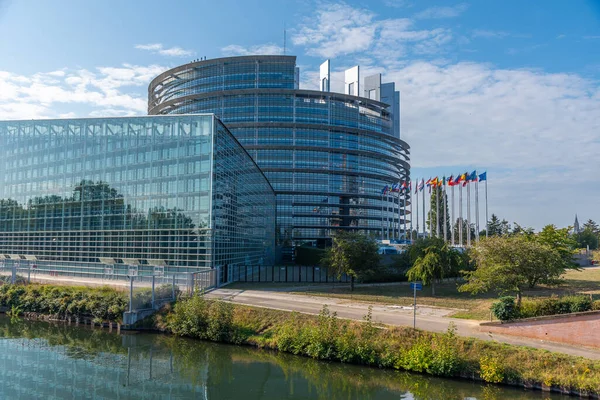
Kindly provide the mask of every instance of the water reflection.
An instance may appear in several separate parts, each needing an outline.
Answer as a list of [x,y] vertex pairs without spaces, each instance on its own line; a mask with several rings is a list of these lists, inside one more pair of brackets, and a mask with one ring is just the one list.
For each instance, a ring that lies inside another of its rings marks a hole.
[[77,398],[108,399],[203,399],[217,400],[234,399],[262,400],[279,399],[364,399],[368,400],[407,399],[556,399],[567,397],[427,377],[407,373],[320,362],[309,359],[249,348],[194,341],[166,336],[145,334],[117,335],[105,331],[64,325],[25,321],[12,322],[5,317],[0,318],[0,398],[53,399]]

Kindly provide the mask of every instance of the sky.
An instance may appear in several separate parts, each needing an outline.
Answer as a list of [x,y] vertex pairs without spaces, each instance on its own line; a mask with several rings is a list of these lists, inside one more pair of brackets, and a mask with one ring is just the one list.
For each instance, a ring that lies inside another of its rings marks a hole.
[[249,54],[283,54],[286,30],[285,54],[296,55],[301,72],[301,89],[318,89],[318,64],[331,58],[332,90],[341,92],[344,69],[359,64],[362,76],[381,71],[384,83],[394,81],[401,94],[401,137],[411,145],[412,178],[450,175],[475,170],[488,174],[489,214],[538,229],[547,224],[571,226],[576,213],[581,221],[600,217],[600,0],[506,0],[502,1],[388,0],[350,1],[279,0],[161,1],[134,1],[106,0],[99,2],[72,0],[43,1],[27,0],[0,0],[0,120],[69,117],[144,115],[147,110],[147,86],[151,79],[166,69],[197,59]]

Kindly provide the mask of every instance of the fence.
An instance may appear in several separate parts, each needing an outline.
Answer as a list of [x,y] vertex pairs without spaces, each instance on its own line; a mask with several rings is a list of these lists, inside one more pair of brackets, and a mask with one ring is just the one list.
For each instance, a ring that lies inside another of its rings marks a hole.
[[233,282],[263,282],[316,283],[349,283],[351,278],[344,274],[339,278],[330,274],[327,268],[318,266],[246,266],[232,265],[227,268],[227,271],[223,271],[222,281],[230,283]]

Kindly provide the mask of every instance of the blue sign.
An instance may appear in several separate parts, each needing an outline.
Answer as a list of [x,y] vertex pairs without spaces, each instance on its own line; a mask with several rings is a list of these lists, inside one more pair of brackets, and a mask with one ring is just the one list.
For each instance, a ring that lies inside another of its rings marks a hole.
[[419,282],[411,282],[410,284],[410,288],[413,290],[422,290],[422,284]]

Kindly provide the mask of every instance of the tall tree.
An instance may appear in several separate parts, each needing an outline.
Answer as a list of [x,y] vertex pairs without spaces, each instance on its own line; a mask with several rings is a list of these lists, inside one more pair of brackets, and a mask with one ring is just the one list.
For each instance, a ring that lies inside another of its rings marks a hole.
[[560,276],[565,272],[564,261],[558,252],[546,244],[525,235],[517,235],[506,237],[491,237],[480,241],[472,250],[472,256],[476,264],[475,270],[464,273],[467,282],[459,287],[459,291],[470,292],[474,294],[491,291],[495,291],[501,294],[508,293],[516,294],[518,304],[521,302],[522,291],[526,288],[532,288],[539,284],[556,284],[560,282]]
[[[447,238],[450,239],[451,235],[451,215],[448,208],[448,195],[444,192],[442,187],[437,186],[431,190],[430,207],[427,218],[427,226],[429,226],[429,222],[431,219],[432,235],[435,235],[437,225],[439,227],[438,236],[439,237],[443,238],[444,228],[444,206],[446,209],[446,220]],[[438,218],[437,214],[438,204],[437,204],[439,196],[439,226],[438,223]]]
[[583,224],[583,228],[584,230],[587,229],[591,231],[591,232],[597,235],[600,233],[600,229],[597,223],[591,219],[589,219]]
[[457,276],[460,269],[464,267],[463,258],[459,252],[449,247],[448,243],[444,242],[442,238],[427,238],[418,240],[409,248],[409,255],[412,266],[407,272],[408,279],[412,281],[421,281],[426,285],[431,285],[432,291],[432,295],[435,295],[435,281],[445,278]]
[[380,261],[378,251],[378,246],[375,240],[367,236],[358,233],[350,232],[338,232],[333,238],[332,243],[332,247],[328,249],[325,258],[321,261],[330,268],[331,272],[339,277],[343,274],[350,276],[351,282],[351,290],[354,290],[354,284],[356,279],[362,279],[375,273],[379,267]]
[[[504,219],[500,220],[497,215],[493,214],[488,222],[488,236],[501,236],[509,234],[511,227],[509,223]],[[485,235],[480,234],[481,237]]]

